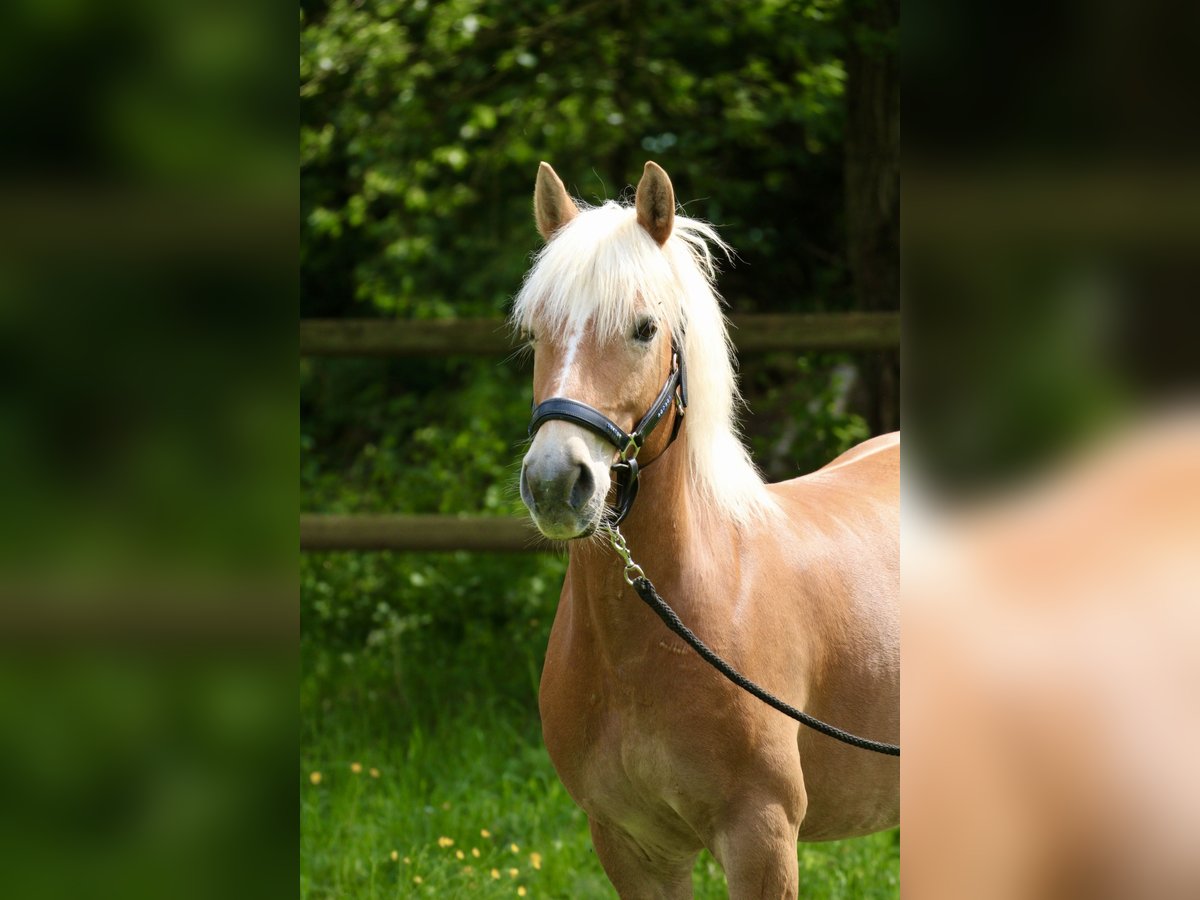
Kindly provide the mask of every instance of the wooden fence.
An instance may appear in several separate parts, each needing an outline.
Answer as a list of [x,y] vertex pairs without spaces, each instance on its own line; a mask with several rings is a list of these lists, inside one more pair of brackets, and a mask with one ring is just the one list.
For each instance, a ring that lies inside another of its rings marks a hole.
[[[504,320],[496,318],[415,321],[380,319],[302,320],[300,328],[300,355],[365,357],[439,355],[503,355],[515,348],[512,332]],[[898,346],[900,334],[899,313],[877,312],[873,313],[775,314],[732,316],[732,336],[739,352],[885,349]]]
[[373,550],[448,551],[458,550],[512,552],[548,550],[551,546],[528,520],[508,517],[466,517],[435,515],[366,515],[302,514],[300,518],[301,550]]
[[[468,551],[521,552],[553,549],[526,520],[503,517],[462,516],[301,514],[300,543],[303,551],[337,550]],[[326,357],[388,357],[438,355],[504,355],[516,347],[508,325],[499,318],[466,319],[417,321],[374,319],[302,320],[300,324],[300,355]],[[896,349],[900,342],[900,315],[894,312],[854,313],[742,315],[731,318],[733,340],[739,353],[791,351]]]

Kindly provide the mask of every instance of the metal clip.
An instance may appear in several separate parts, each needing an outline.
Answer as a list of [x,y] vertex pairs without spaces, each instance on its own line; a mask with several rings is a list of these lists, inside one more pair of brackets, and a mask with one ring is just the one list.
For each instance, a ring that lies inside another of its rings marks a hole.
[[617,527],[607,526],[606,531],[609,542],[624,564],[624,577],[627,583],[632,586],[635,579],[645,577],[644,570],[633,561],[625,539]]
[[640,450],[640,443],[637,436],[631,436],[626,446],[620,451],[619,456],[621,462],[626,462],[635,458]]

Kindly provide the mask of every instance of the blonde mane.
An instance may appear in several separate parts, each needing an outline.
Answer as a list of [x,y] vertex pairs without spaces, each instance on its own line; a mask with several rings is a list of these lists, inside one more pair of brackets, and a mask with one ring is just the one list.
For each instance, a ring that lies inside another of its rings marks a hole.
[[637,222],[634,207],[612,201],[594,209],[576,201],[581,212],[540,249],[513,304],[512,321],[517,327],[547,329],[555,335],[590,326],[603,337],[625,332],[644,304],[650,306],[683,347],[688,369],[689,405],[684,427],[692,482],[701,505],[709,511],[722,513],[740,524],[770,516],[778,511],[739,437],[735,417],[740,400],[732,360],[732,347],[714,283],[717,269],[713,248],[729,254],[729,248],[710,224],[676,215],[671,235],[661,248]]

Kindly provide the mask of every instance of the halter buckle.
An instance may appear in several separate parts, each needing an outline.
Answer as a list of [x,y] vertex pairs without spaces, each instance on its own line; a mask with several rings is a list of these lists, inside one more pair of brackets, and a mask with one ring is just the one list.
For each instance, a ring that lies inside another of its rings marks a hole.
[[640,450],[641,444],[639,437],[635,434],[629,436],[628,442],[624,448],[620,450],[619,455],[620,461],[625,462],[635,459]]

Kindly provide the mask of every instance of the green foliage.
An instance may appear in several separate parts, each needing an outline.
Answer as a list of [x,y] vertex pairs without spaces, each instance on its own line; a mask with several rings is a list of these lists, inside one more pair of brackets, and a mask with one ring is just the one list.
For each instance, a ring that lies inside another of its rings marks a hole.
[[[512,516],[522,509],[514,487],[530,393],[527,374],[493,360],[380,362],[369,361],[326,361],[304,367],[303,394],[314,414],[302,417],[302,497],[307,509],[332,512],[475,513]],[[523,612],[548,624],[561,579],[562,562],[554,557],[453,554],[349,554],[306,555],[301,559],[305,657],[312,690],[347,667],[386,671],[391,682],[403,685],[401,662],[415,646],[461,643],[468,628],[482,628],[484,645]],[[353,405],[341,403],[347,395],[359,398]]]
[[521,509],[514,485],[531,399],[530,374],[516,365],[493,360],[422,360],[387,363],[371,360],[327,360],[302,366],[302,448],[305,456],[301,475],[305,507],[314,511],[514,514]]
[[849,408],[859,374],[842,354],[810,354],[802,355],[774,354],[762,359],[752,359],[743,364],[740,374],[744,392],[751,398],[752,416],[748,417],[746,435],[756,462],[769,482],[784,480],[818,469],[842,452],[870,436],[866,421]]
[[372,4],[335,0],[304,7],[301,49],[301,139],[303,302],[307,312],[341,311],[353,300],[387,314],[427,317],[500,312],[520,281],[534,239],[528,202],[538,160],[549,159],[572,190],[590,202],[615,196],[637,177],[646,158],[653,157],[667,168],[690,212],[718,223],[747,262],[763,269],[725,285],[741,309],[844,306],[845,282],[839,249],[843,68],[839,55],[843,40],[835,2],[707,4],[668,0],[639,4],[496,3],[483,0]]

